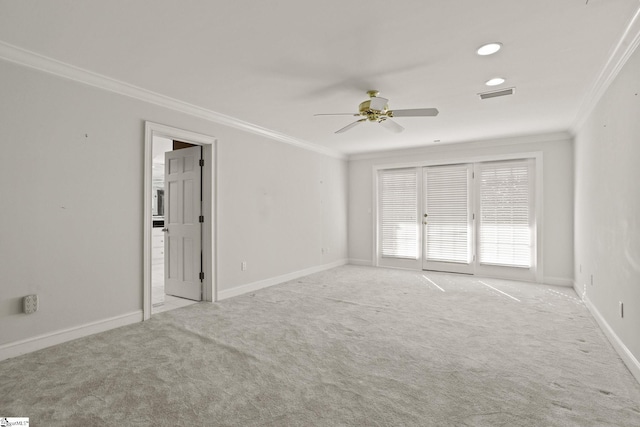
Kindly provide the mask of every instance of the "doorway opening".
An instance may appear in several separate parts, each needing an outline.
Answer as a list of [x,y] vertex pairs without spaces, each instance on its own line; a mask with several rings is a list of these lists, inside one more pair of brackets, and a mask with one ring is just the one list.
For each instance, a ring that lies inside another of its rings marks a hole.
[[144,226],[144,272],[143,311],[145,321],[153,314],[187,305],[197,301],[215,301],[215,252],[214,228],[215,199],[213,178],[215,174],[215,138],[146,121],[145,129]]

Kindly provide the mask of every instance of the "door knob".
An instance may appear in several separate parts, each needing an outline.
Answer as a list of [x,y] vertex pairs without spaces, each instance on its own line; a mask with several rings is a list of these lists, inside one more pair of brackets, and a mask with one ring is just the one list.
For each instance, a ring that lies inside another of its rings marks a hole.
[[428,215],[426,212],[424,215],[425,218],[429,216]]

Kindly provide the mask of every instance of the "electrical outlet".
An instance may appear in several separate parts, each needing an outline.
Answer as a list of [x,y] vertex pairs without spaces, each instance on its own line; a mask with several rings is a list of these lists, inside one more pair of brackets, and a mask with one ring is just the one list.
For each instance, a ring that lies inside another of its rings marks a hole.
[[246,271],[247,269],[247,263],[246,261],[242,261],[241,266],[241,271]]
[[38,297],[37,293],[33,295],[29,295],[24,297],[23,300],[23,309],[24,313],[29,314],[31,314],[37,311],[39,306]]

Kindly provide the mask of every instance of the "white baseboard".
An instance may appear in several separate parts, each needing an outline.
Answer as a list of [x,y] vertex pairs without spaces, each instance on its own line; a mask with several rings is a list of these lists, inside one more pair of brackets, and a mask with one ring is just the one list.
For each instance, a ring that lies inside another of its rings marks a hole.
[[576,282],[574,280],[572,286],[577,295],[584,301],[585,297],[585,289],[584,285],[582,286],[581,286]]
[[346,259],[342,259],[334,262],[313,267],[262,280],[243,285],[226,290],[222,290],[217,293],[217,301],[226,299],[241,295],[292,280],[315,273],[348,264]]
[[374,265],[372,261],[371,260],[353,259],[349,259],[348,262],[348,264],[354,265],[365,266],[372,266]]
[[143,321],[142,309],[134,312],[97,321],[74,327],[49,333],[15,342],[6,344],[0,346],[0,361],[10,358],[76,339],[130,324]]
[[556,277],[548,277],[548,276],[543,278],[543,283],[548,285],[559,286],[570,287],[574,287],[574,284],[573,279],[564,278]]
[[631,352],[613,330],[590,300],[584,295],[583,301],[610,342],[625,364],[630,371],[640,384],[640,363],[636,357]]

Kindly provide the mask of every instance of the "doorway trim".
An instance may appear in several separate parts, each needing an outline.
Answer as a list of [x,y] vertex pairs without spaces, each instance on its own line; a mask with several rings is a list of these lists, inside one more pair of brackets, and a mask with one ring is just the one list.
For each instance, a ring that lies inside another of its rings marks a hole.
[[144,188],[143,198],[144,202],[143,217],[143,319],[148,320],[152,314],[152,300],[151,296],[152,288],[151,272],[152,230],[152,177],[153,155],[153,137],[158,136],[179,140],[189,143],[202,146],[204,162],[202,183],[204,224],[203,222],[203,269],[205,276],[202,286],[202,300],[211,302],[217,300],[217,295],[215,271],[216,259],[216,220],[215,216],[216,210],[216,150],[217,139],[213,137],[148,121],[145,122],[144,159]]

